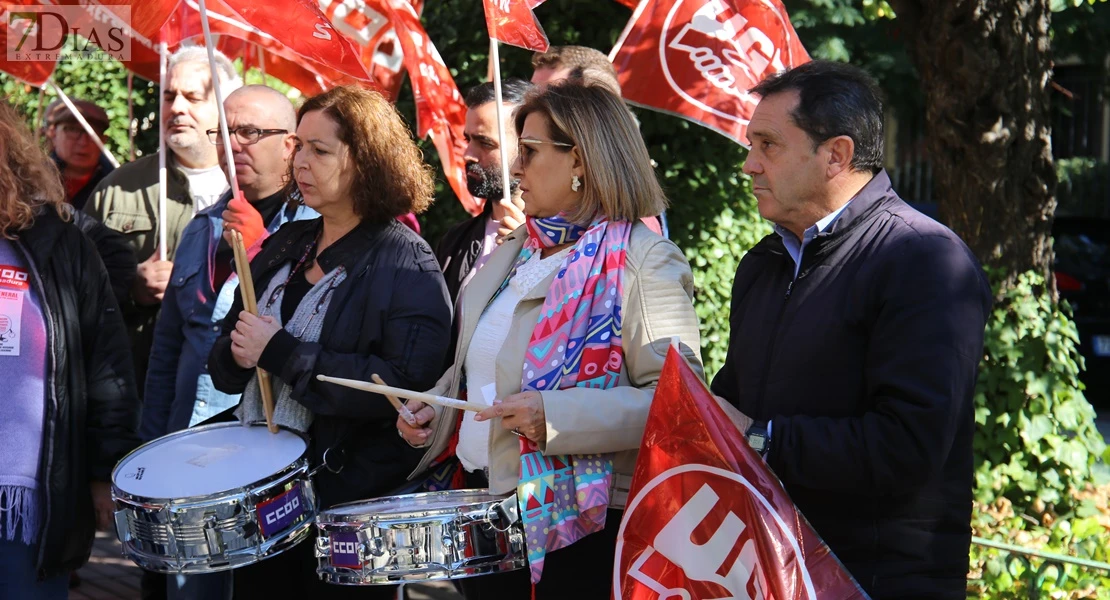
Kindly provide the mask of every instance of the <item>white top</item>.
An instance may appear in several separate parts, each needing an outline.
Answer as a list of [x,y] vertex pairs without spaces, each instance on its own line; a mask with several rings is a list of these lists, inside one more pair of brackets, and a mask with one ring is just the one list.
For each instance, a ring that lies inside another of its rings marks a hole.
[[182,165],[177,166],[187,178],[190,192],[194,201],[194,209],[198,212],[215,204],[221,196],[229,187],[225,174],[219,165],[204,169],[195,169],[186,167]]
[[[560,266],[571,248],[567,248],[544,259],[540,259],[540,252],[536,252],[518,270],[502,293],[493,301],[480,317],[465,358],[465,366],[467,389],[467,400],[491,406],[496,397],[496,360],[513,324],[513,314],[522,297]],[[466,410],[461,423],[456,453],[463,466],[469,473],[489,467],[488,449],[491,421],[475,422],[474,413]],[[520,364],[523,369],[523,357]]]
[[481,267],[488,261],[489,257],[497,247],[496,240],[500,222],[491,218],[486,220],[485,225],[481,252],[475,260],[473,265],[464,278],[460,287],[460,290],[465,287]]

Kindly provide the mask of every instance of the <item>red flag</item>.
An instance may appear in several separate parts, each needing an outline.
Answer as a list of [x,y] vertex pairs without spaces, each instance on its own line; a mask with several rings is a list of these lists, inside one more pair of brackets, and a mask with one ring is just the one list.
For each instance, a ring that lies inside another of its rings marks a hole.
[[504,43],[535,51],[545,52],[549,46],[547,37],[531,10],[546,0],[483,0],[487,25],[490,37]]
[[807,62],[809,58],[788,18],[780,0],[647,0],[636,11],[612,54],[625,99],[637,105],[677,115],[710,128],[742,144],[747,144],[746,127],[758,100],[747,91],[768,75]]
[[867,597],[797,510],[773,473],[754,451],[679,352],[670,348],[654,397],[617,542],[612,595],[615,600],[655,600],[659,598],[814,600],[847,600]]
[[465,126],[466,107],[451,74],[421,24],[415,10],[408,0],[368,0],[367,3],[391,21],[403,52],[404,62],[412,84],[417,112],[417,135],[422,138],[431,135],[449,183],[466,211],[475,215],[481,212],[482,205],[467,192],[465,172],[463,130]]
[[[403,83],[405,71],[401,45],[391,20],[363,0],[317,0],[321,10],[331,21],[336,30],[352,41],[361,53],[361,60],[373,79],[381,88],[388,98],[395,100]],[[419,16],[422,12],[424,0],[410,0],[414,11]]]
[[631,9],[635,10],[640,1],[641,0],[615,0],[625,6]]

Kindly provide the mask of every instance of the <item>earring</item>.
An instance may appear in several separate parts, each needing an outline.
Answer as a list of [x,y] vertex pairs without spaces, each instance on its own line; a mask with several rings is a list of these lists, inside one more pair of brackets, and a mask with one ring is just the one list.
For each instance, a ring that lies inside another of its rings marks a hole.
[[571,189],[575,192],[578,192],[581,186],[581,181],[577,175],[572,175]]

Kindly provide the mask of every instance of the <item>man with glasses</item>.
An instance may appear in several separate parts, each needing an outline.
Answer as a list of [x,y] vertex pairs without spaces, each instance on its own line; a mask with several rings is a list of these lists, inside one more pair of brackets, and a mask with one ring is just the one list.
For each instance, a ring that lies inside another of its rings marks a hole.
[[[102,153],[91,136],[61,100],[56,100],[45,110],[44,134],[49,143],[50,155],[61,173],[67,200],[77,211],[82,209],[94,189],[115,168]],[[82,100],[73,100],[75,107],[101,140],[106,140],[105,132],[110,124],[105,111],[94,103]]]
[[[205,48],[189,47],[174,53],[169,59],[166,84],[162,93],[162,131],[166,145],[166,214],[159,215],[159,155],[155,153],[122,166],[106,177],[93,192],[84,208],[85,212],[125,238],[133,251],[137,266],[129,297],[121,306],[131,340],[138,387],[142,392],[151,347],[155,320],[169,280],[181,234],[203,199],[221,193],[226,187],[226,178],[216,165],[216,151],[204,132],[217,124],[218,110]],[[216,62],[222,93],[228,94],[241,84],[230,61],[217,51]],[[159,230],[164,227],[167,242],[163,261],[159,247]],[[144,578],[144,592],[149,587]]]
[[[229,242],[231,229],[242,232],[246,246],[257,248],[259,241],[289,221],[316,217],[316,212],[299,202],[299,195],[288,191],[284,182],[295,150],[295,111],[290,101],[280,92],[262,85],[250,85],[233,92],[225,102],[233,164],[241,195],[234,197],[226,191],[214,205],[198,212],[183,232],[155,331],[147,378],[140,436],[144,442],[200,423],[237,404],[240,396],[225,394],[215,389],[205,364],[238,289],[238,278],[233,272],[233,252]],[[168,591],[169,598],[222,598],[229,592],[230,579],[225,573],[189,577],[169,576]],[[219,165],[226,165],[223,141],[215,127],[205,131],[205,140],[219,153]]]

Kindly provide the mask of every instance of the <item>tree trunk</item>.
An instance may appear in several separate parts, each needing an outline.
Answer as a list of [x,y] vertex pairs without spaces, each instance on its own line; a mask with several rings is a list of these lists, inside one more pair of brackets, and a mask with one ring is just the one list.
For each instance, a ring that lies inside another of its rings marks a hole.
[[1051,76],[1049,0],[890,0],[907,35],[909,53],[919,73],[926,99],[927,147],[930,151],[941,218],[962,238],[985,266],[1000,269],[1004,287],[1019,273],[1035,269],[1046,276],[1048,293],[1055,293],[1050,273],[1052,259],[1051,226],[1056,204],[1054,197],[1056,178],[1051,156],[1049,82]]

